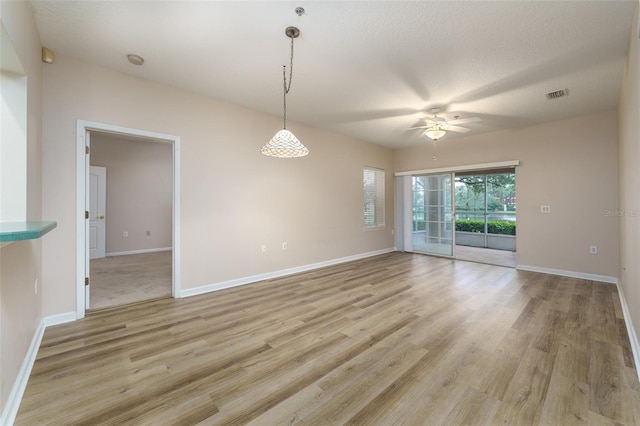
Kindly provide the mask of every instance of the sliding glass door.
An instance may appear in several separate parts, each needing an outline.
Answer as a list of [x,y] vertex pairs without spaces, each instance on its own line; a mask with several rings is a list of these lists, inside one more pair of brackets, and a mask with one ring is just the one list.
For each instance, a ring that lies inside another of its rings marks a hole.
[[443,173],[418,176],[412,176],[412,189],[413,251],[436,255],[453,257],[455,244],[454,235],[454,203],[453,188],[454,177],[452,173]]

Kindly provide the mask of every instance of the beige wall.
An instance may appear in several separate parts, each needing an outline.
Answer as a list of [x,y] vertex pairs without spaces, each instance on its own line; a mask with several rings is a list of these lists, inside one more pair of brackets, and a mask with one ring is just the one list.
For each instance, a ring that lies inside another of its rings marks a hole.
[[[172,246],[173,146],[167,143],[149,141],[144,139],[124,139],[115,135],[91,132],[91,165],[105,167],[107,172],[106,215],[106,254],[165,248]],[[123,231],[128,231],[128,237],[123,237]]]
[[[181,136],[181,214],[182,288],[186,289],[393,247],[393,203],[392,156],[390,150],[319,129],[291,123],[289,127],[311,149],[311,156],[287,160],[264,157],[258,151],[281,126],[281,117],[267,115],[168,86],[132,77],[59,55],[55,63],[44,68],[44,209],[47,216],[57,218],[59,231],[44,241],[44,273],[52,283],[45,291],[44,315],[75,311],[76,289],[76,234],[75,230],[76,168],[76,120],[80,119]],[[366,165],[387,169],[387,228],[381,231],[364,232],[362,228],[363,205],[362,168]],[[288,251],[280,250],[283,242],[288,242]],[[267,253],[261,253],[261,244],[267,244]]]
[[[636,12],[635,24],[631,34],[627,66],[624,75],[619,107],[619,123],[620,139],[619,150],[620,172],[619,178],[620,198],[619,210],[622,215],[619,219],[620,225],[620,270],[619,274],[620,282],[629,310],[636,333],[640,333],[640,266],[637,262],[640,258],[640,86],[640,44],[638,38],[639,5],[636,5]],[[640,341],[640,336],[636,334],[636,342]]]
[[[542,124],[515,131],[502,131],[448,140],[444,138],[437,142],[437,160],[433,161],[433,143],[425,141],[423,146],[395,151],[395,171],[403,171],[514,160],[520,160],[521,164],[516,171],[517,211],[517,263],[526,266],[616,277],[618,273],[617,219],[605,215],[606,210],[615,210],[618,204],[617,189],[617,116],[614,111],[594,115]],[[598,245],[598,255],[589,255],[589,245]],[[540,205],[550,205],[551,214],[540,213]]]
[[[42,249],[40,239],[13,243],[0,249],[0,408],[4,409],[10,392],[34,334],[41,320],[41,287],[47,283],[42,281],[41,266]],[[41,187],[41,173],[42,77],[41,48],[39,35],[35,25],[29,4],[25,2],[4,2],[0,3],[0,13],[1,19],[10,37],[27,76],[27,220],[42,220]],[[35,295],[34,282],[38,279],[38,291]]]

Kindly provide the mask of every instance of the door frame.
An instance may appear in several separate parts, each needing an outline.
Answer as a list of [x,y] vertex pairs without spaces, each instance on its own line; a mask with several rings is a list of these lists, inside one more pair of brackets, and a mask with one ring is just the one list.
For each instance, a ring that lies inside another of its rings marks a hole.
[[171,143],[173,148],[173,195],[172,218],[172,298],[180,297],[180,246],[180,137],[172,135],[114,125],[83,120],[77,120],[76,132],[77,144],[77,157],[76,161],[77,177],[76,193],[77,197],[76,236],[76,257],[77,261],[76,278],[76,319],[84,318],[86,310],[85,278],[89,277],[88,246],[87,242],[89,221],[85,217],[89,202],[87,192],[90,155],[90,139],[85,136],[92,131],[145,138],[158,143]]

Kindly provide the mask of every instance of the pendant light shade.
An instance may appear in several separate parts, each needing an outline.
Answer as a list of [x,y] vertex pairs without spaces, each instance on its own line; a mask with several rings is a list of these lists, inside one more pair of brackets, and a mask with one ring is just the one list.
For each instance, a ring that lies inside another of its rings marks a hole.
[[[305,156],[309,154],[309,150],[297,139],[295,135],[286,128],[286,95],[290,92],[292,76],[294,39],[298,37],[300,33],[299,29],[295,27],[288,27],[285,31],[286,36],[291,39],[291,51],[290,74],[288,84],[286,77],[286,66],[283,66],[283,86],[284,90],[283,99],[283,129],[278,131],[274,137],[261,149],[261,153],[266,156],[282,158],[295,158]],[[297,8],[296,12],[299,16],[305,11],[301,8]]]
[[305,156],[309,154],[309,150],[287,129],[282,129],[276,133],[276,134],[261,150],[262,155],[281,158],[293,158]]

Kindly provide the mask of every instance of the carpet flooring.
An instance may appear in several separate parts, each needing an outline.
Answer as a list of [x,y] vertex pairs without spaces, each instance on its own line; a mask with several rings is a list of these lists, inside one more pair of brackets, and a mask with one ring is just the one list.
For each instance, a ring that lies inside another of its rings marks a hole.
[[89,309],[94,310],[114,307],[158,298],[171,296],[172,288],[172,251],[167,251],[160,252],[108,257],[91,260],[90,267],[91,286],[90,291],[90,305]]

